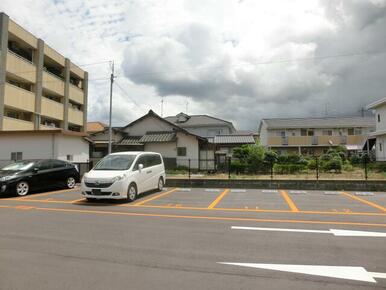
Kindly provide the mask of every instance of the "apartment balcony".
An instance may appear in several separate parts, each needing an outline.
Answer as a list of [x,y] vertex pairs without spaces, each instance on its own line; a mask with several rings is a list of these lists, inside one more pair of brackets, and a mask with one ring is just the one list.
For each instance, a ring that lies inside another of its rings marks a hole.
[[81,89],[71,84],[70,83],[69,90],[69,99],[75,101],[75,102],[80,104],[84,104],[84,91]]
[[83,112],[70,108],[68,110],[68,122],[76,125],[83,126]]
[[57,120],[63,120],[63,112],[64,108],[63,104],[49,99],[44,97],[42,97],[41,106],[41,114],[42,116],[46,116]]
[[61,96],[64,96],[64,92],[65,82],[60,78],[46,71],[43,71],[43,88],[48,90]]
[[22,110],[24,111],[33,112],[35,111],[35,93],[31,92],[10,84],[6,82],[5,87],[5,93],[4,104],[7,106]]
[[34,130],[34,126],[33,122],[26,121],[24,120],[16,119],[8,117],[4,117],[3,120],[3,130],[5,131],[24,130]]
[[46,125],[40,124],[39,129],[42,130],[56,130],[60,129],[60,128],[52,126],[48,126]]
[[10,19],[8,29],[10,34],[12,34],[18,38],[22,40],[26,43],[32,47],[36,49],[38,41],[36,37],[32,34],[19,25],[17,23]]
[[362,135],[353,135],[351,136],[298,136],[278,137],[274,136],[268,138],[268,146],[274,146],[278,147],[283,146],[334,146],[350,144],[362,144],[366,141],[366,136]]
[[6,69],[7,72],[12,74],[26,81],[31,83],[35,83],[36,81],[36,66],[31,62],[15,53],[8,50],[7,54]]

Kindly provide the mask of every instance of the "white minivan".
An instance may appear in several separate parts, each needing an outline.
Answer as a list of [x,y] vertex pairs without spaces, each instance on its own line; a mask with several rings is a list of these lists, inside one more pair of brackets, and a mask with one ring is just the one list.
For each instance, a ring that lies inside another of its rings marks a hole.
[[97,199],[126,199],[129,201],[134,201],[138,195],[147,191],[155,189],[162,190],[166,179],[165,170],[162,156],[158,153],[150,152],[121,152],[109,154],[98,162],[93,169],[84,175],[81,183],[82,193],[89,201]]

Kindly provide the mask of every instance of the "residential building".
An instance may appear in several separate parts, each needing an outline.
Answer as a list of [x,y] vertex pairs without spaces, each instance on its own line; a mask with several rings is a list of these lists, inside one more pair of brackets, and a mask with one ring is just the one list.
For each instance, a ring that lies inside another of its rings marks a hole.
[[[238,133],[231,122],[226,121],[205,115],[197,115],[192,117],[182,113],[173,118],[172,117],[162,118],[151,110],[147,114],[125,126],[121,128],[113,128],[112,141],[112,152],[127,151],[154,151],[162,154],[166,163],[167,167],[172,168],[178,166],[189,166],[193,168],[205,170],[213,170],[225,163],[225,158],[231,154],[233,148],[245,144],[254,144],[255,141],[253,133]],[[91,156],[96,160],[106,155],[108,146],[108,126],[101,131],[95,132],[90,132],[90,137],[93,141],[91,148]],[[195,120],[188,123],[187,121],[181,122],[182,117],[185,119]],[[90,124],[88,128],[95,128],[96,124]],[[180,121],[176,117],[180,116]]]
[[374,132],[370,133],[369,142],[372,138],[375,142],[375,146],[376,160],[379,161],[386,161],[386,104],[386,98],[377,101],[367,106],[367,109],[375,110],[375,121],[376,127]]
[[[55,136],[56,142],[64,142],[68,148],[68,153],[60,156],[83,156],[86,132],[87,114],[87,101],[88,73],[84,71],[62,55],[9,18],[5,13],[0,13],[0,133],[0,139],[2,150],[4,150],[4,144],[12,144],[11,138],[15,138],[13,143],[20,142],[25,146],[23,150],[23,158],[34,158],[40,156],[39,154],[31,155],[26,151],[31,150],[32,144],[41,144],[35,140],[40,137],[42,142],[50,136]],[[10,159],[11,154],[15,148],[7,147]],[[48,131],[47,134],[40,133],[42,131]],[[63,148],[59,144],[57,148]],[[78,153],[72,151],[78,149]],[[51,159],[52,154],[48,154]]]
[[260,123],[258,130],[261,144],[280,153],[293,153],[311,155],[320,155],[331,147],[342,146],[346,147],[349,152],[361,151],[367,139],[367,135],[375,129],[375,125],[374,118],[370,117],[326,117],[324,118],[287,118],[263,119]]
[[109,126],[101,122],[97,121],[95,122],[87,122],[86,127],[86,131],[89,133],[95,133],[99,132],[104,131],[106,127],[108,127]]
[[23,130],[51,130],[57,128],[85,133],[86,127],[88,74],[48,45],[41,39],[37,38],[12,20],[6,14],[0,13],[0,80],[1,84],[0,89],[0,130],[4,131]]

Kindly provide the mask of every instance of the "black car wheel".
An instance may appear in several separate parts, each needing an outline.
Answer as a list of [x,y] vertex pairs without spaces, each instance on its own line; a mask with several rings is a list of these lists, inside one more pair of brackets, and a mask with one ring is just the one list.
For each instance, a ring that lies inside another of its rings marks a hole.
[[76,181],[74,177],[71,176],[66,179],[66,184],[67,188],[71,189],[75,187],[76,183]]
[[135,184],[130,184],[127,195],[127,199],[129,202],[133,202],[136,199],[137,195],[137,188]]
[[161,191],[162,191],[164,186],[164,182],[163,177],[160,177],[158,183],[158,190]]
[[16,194],[19,196],[25,196],[29,193],[30,189],[28,182],[24,181],[21,181],[16,184]]

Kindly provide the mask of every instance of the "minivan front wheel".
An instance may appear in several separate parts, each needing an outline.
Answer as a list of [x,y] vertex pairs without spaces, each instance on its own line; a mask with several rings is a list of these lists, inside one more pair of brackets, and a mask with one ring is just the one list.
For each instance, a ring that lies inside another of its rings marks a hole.
[[164,184],[163,177],[160,177],[158,183],[158,190],[161,191],[163,190]]
[[129,202],[133,202],[136,199],[137,195],[137,189],[135,184],[130,184],[127,195],[127,199]]
[[29,192],[30,188],[28,182],[24,181],[22,181],[16,184],[16,194],[19,196],[26,196]]

